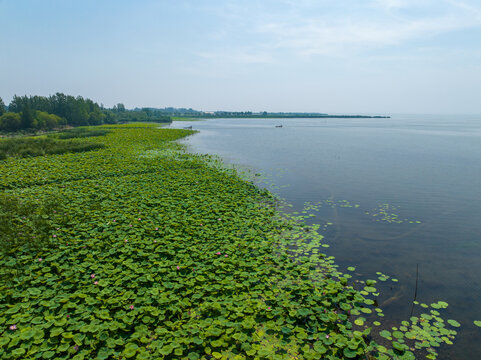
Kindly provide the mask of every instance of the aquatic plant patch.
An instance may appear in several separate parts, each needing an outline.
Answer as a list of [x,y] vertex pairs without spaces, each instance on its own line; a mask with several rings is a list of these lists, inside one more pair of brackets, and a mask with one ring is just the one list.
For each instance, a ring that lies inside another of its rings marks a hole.
[[104,145],[100,143],[96,143],[80,142],[72,140],[57,140],[48,137],[30,138],[16,137],[18,138],[4,139],[0,139],[0,160],[9,157],[33,157],[54,154],[72,153],[83,152],[100,149],[104,147]]
[[[389,358],[412,359],[416,350],[415,343],[441,344],[440,335],[451,341],[454,335],[451,331],[424,327],[424,323],[442,323],[440,315],[431,314],[412,321],[394,333],[381,325],[382,311],[375,307],[376,283],[368,280],[359,289],[350,276],[339,271],[333,258],[319,251],[324,243],[316,225],[309,226],[302,222],[302,216],[290,216],[277,210],[280,204],[278,199],[239,175],[235,168],[217,166],[202,156],[184,153],[180,145],[171,141],[195,133],[187,130],[168,130],[137,124],[124,126],[107,126],[110,132],[104,136],[78,140],[105,144],[105,148],[92,152],[51,155],[43,157],[8,159],[0,164],[0,190],[24,203],[48,204],[53,195],[61,199],[60,207],[41,211],[50,242],[34,249],[21,242],[13,244],[11,250],[0,254],[0,274],[4,274],[13,253],[24,270],[0,285],[0,359],[54,358],[59,359],[334,359]],[[407,332],[414,334],[416,342],[407,344]],[[378,335],[378,331],[389,331],[391,340]],[[374,315],[378,324],[374,333],[370,324]],[[457,325],[448,321],[444,327]],[[379,346],[376,338],[386,342]]]
[[420,224],[422,221],[404,218],[401,218],[398,214],[394,213],[400,208],[387,204],[381,204],[376,208],[370,211],[364,212],[368,215],[371,215],[376,218],[376,221],[391,223],[398,223],[398,224],[406,222],[412,224]]
[[37,199],[25,200],[7,193],[8,194],[0,194],[0,253],[4,258],[9,259],[3,265],[0,282],[10,283],[11,279],[19,275],[24,269],[23,263],[19,260],[17,249],[22,247],[26,251],[34,252],[51,246],[55,239],[51,235],[52,225],[48,218],[56,217],[57,219],[62,217],[62,203],[58,196],[50,196],[40,203]]
[[78,128],[69,129],[49,136],[60,139],[83,138],[87,137],[91,137],[104,136],[109,133],[109,129],[94,127],[95,128],[82,127],[76,127]]
[[[363,214],[372,216],[374,221],[388,223],[395,223],[399,224],[403,223],[416,224],[420,224],[421,221],[401,217],[400,215],[396,213],[400,208],[386,203],[378,205],[376,208],[369,210],[365,210]],[[333,209],[340,208],[353,208],[358,209],[362,205],[358,204],[353,204],[347,200],[335,200],[331,198],[315,202],[305,202],[302,213],[310,213],[318,211],[323,207],[329,207]]]

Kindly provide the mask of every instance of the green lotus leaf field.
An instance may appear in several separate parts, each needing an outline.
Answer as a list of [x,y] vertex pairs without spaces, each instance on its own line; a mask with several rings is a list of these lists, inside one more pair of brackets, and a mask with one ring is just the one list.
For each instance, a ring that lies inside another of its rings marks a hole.
[[[191,135],[194,131],[162,129],[150,125],[137,124],[99,127],[105,131],[86,137],[82,131],[74,143],[88,141],[92,150],[39,156],[8,156],[0,162],[1,225],[4,230],[0,238],[0,359],[318,359],[413,359],[414,353],[436,358],[434,347],[451,342],[456,332],[447,326],[460,326],[455,320],[443,321],[437,313],[413,318],[392,333],[378,322],[383,310],[374,307],[375,281],[371,280],[357,290],[338,269],[333,258],[321,253],[322,237],[315,230],[280,212],[277,199],[231,169],[220,166],[212,156],[188,154],[175,140]],[[70,135],[59,135],[55,142],[69,141]],[[379,333],[371,332],[373,320]]]

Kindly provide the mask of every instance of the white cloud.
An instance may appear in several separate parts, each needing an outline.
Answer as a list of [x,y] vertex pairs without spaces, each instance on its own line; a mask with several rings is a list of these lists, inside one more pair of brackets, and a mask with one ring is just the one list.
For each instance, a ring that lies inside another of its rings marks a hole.
[[381,47],[391,45],[398,45],[411,40],[416,40],[429,37],[437,34],[459,29],[480,25],[481,21],[471,21],[467,19],[447,16],[442,18],[401,21],[393,24],[386,21],[370,22],[364,22],[345,21],[327,24],[323,20],[317,21],[313,20],[303,24],[283,24],[275,23],[265,24],[259,27],[259,32],[268,35],[274,39],[270,45],[274,48],[282,48],[295,50],[305,55],[321,54],[340,55],[357,50]]
[[[342,56],[350,56],[362,51],[382,48],[388,46],[396,46],[419,40],[427,40],[436,35],[456,30],[467,29],[481,26],[481,11],[475,5],[459,0],[375,0],[365,3],[350,0],[340,0],[337,6],[323,2],[302,1],[298,4],[290,0],[282,0],[283,4],[289,6],[292,11],[281,11],[277,8],[270,8],[272,4],[261,8],[257,2],[255,6],[234,7],[230,4],[228,19],[232,27],[231,31],[251,36],[251,45],[245,44],[238,45],[234,43],[227,48],[216,52],[219,56],[224,50],[226,55],[234,53],[238,59],[243,59],[247,62],[267,62],[277,57],[271,53],[284,50],[292,54],[306,56],[319,55]],[[234,18],[243,19],[236,24],[231,23]]]
[[464,1],[454,0],[446,0],[449,4],[453,6],[466,11],[472,14],[472,16],[477,18],[479,21],[481,18],[481,9],[478,3],[478,6],[473,5],[468,3]]

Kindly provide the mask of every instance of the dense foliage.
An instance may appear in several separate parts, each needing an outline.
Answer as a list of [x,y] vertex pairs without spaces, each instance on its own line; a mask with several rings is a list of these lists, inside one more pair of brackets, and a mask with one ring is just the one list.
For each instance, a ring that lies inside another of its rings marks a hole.
[[141,109],[137,109],[130,111],[122,111],[117,113],[116,118],[116,122],[150,122],[167,123],[171,122],[171,117],[167,116],[162,112],[158,110],[147,108],[143,108]]
[[73,140],[56,140],[52,138],[39,137],[37,138],[22,138],[0,139],[0,160],[9,157],[30,157],[41,156],[51,154],[57,154],[83,152],[92,150],[102,148],[104,144],[95,143],[81,142]]
[[4,114],[5,112],[5,105],[1,97],[0,100],[0,116]]
[[8,107],[8,113],[5,113],[5,106],[0,98],[0,131],[9,132],[40,130],[50,130],[67,125],[74,126],[80,126],[110,124],[125,122],[171,122],[171,119],[163,113],[149,108],[131,110],[127,110],[123,104],[117,104],[111,109],[107,109],[90,99],[79,96],[77,97],[61,93],[57,93],[48,97],[42,96],[19,96],[15,95]]
[[[50,241],[39,247],[27,246],[31,242],[22,240],[0,248],[0,273],[5,276],[17,269],[16,276],[0,284],[0,359],[130,359],[361,359],[414,359],[414,349],[428,348],[431,358],[435,358],[434,347],[453,338],[455,331],[448,330],[436,309],[446,307],[445,303],[432,304],[432,311],[383,333],[372,332],[372,322],[379,327],[383,312],[375,306],[376,280],[358,282],[362,289],[356,290],[351,284],[351,276],[338,271],[332,258],[320,253],[322,238],[315,229],[278,212],[276,199],[239,176],[235,170],[227,170],[208,156],[186,154],[173,140],[194,133],[190,131],[158,129],[139,124],[126,126],[109,126],[107,135],[78,140],[107,144],[98,151],[29,158],[8,158],[0,163],[0,188],[7,199],[17,198],[20,210],[27,204],[40,204],[31,210],[47,222]],[[33,216],[16,209],[12,235],[19,231],[20,220]],[[52,195],[59,199],[52,207]]]
[[66,125],[66,120],[56,115],[47,113],[42,111],[37,111],[33,112],[27,109],[24,113],[18,113],[8,112],[0,116],[0,131],[7,132],[16,132],[22,130],[51,130]]
[[29,199],[24,199],[8,194],[0,194],[0,243],[2,247],[1,252],[10,254],[10,258],[5,267],[1,275],[1,282],[9,283],[13,277],[18,276],[18,272],[23,270],[20,260],[18,261],[16,249],[21,247],[28,251],[38,251],[49,247],[52,243],[50,216],[57,210],[61,210],[61,201],[53,195],[41,202]]
[[50,136],[60,139],[83,138],[88,137],[92,137],[103,136],[110,132],[109,130],[102,128],[91,128],[80,127],[69,129],[59,133],[51,134]]

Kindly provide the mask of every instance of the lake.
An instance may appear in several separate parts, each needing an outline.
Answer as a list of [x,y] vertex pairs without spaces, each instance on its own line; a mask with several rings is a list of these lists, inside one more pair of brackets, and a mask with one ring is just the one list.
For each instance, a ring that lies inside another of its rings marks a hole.
[[246,166],[255,172],[264,174],[269,180],[259,180],[259,185],[267,187],[292,205],[292,211],[302,211],[307,203],[314,204],[312,222],[322,225],[320,231],[329,247],[323,252],[335,256],[342,272],[349,266],[356,266],[355,274],[361,279],[377,279],[376,272],[382,272],[400,281],[378,282],[379,301],[386,315],[385,323],[393,326],[423,310],[418,305],[412,310],[413,299],[427,304],[442,300],[450,304],[443,314],[445,319],[455,319],[461,323],[454,345],[441,347],[439,359],[481,359],[481,329],[473,324],[473,320],[481,320],[481,116],[396,115],[389,119],[216,119],[192,122],[174,122],[170,127],[179,128],[190,126],[201,132],[183,141],[194,152],[220,155],[226,162]]

